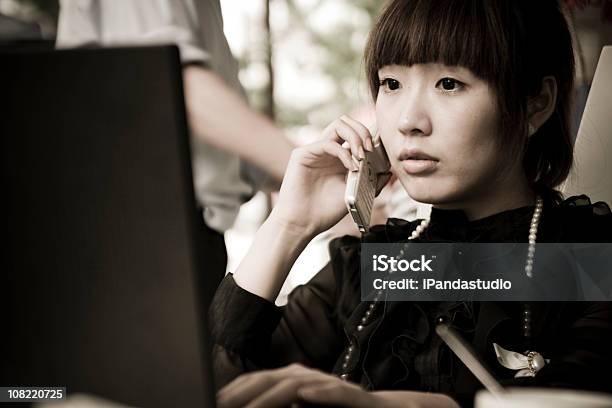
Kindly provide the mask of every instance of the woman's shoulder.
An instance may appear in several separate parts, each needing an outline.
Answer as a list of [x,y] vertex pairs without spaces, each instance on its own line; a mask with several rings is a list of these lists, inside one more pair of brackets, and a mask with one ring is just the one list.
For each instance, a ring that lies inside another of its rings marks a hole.
[[612,213],[608,204],[602,201],[594,202],[586,195],[578,195],[569,197],[550,208],[551,214],[550,223],[557,231],[560,242],[612,242]]

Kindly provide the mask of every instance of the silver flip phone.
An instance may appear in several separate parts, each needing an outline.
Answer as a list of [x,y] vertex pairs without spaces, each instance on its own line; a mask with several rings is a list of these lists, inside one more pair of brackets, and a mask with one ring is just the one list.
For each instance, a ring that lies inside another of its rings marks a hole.
[[359,161],[358,171],[349,171],[347,177],[347,184],[345,192],[345,202],[349,212],[361,232],[367,232],[369,228],[371,213],[378,183],[378,177],[389,172],[390,168],[390,163],[383,145],[379,137],[374,140],[374,147],[373,152],[365,151],[365,159]]

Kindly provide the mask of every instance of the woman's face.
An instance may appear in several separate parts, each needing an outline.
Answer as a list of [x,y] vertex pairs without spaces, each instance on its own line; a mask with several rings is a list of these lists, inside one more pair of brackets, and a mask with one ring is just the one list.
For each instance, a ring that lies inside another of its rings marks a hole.
[[437,64],[416,64],[412,66],[386,66],[379,70],[380,87],[376,104],[377,126],[395,172],[409,195],[417,201],[435,204],[442,207],[462,208],[492,190],[501,187],[499,178],[500,170],[508,165],[508,158],[503,155],[498,147],[500,120],[494,90],[485,82],[464,68]]

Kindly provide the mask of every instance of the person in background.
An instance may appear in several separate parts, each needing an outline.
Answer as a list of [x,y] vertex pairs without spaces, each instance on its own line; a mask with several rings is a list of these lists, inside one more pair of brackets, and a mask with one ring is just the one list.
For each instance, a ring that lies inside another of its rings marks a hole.
[[246,102],[244,92],[238,80],[238,64],[232,55],[223,32],[223,22],[219,0],[61,0],[56,44],[57,48],[92,46],[113,46],[177,44],[183,65],[183,78],[187,112],[192,134],[192,157],[195,193],[202,209],[205,226],[209,231],[208,254],[215,254],[215,259],[207,259],[208,269],[221,280],[225,273],[227,255],[223,234],[233,224],[241,204],[253,196],[255,185],[266,184],[261,180],[247,180],[246,174],[260,174],[253,166],[264,171],[278,185],[282,179],[293,146],[271,120],[251,109]]

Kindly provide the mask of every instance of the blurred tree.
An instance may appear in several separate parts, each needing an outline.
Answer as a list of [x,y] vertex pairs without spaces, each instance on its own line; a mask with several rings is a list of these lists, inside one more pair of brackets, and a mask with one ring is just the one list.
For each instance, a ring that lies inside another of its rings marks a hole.
[[265,103],[263,107],[263,112],[269,117],[274,120],[275,118],[274,93],[274,74],[272,56],[273,50],[272,41],[272,37],[270,21],[270,0],[264,0],[264,16],[263,21],[265,40],[265,49],[266,69],[268,73],[268,82],[265,88]]
[[[280,123],[286,126],[299,126],[307,123],[323,126],[340,114],[351,111],[367,99],[367,89],[363,87],[363,67],[362,63],[363,49],[369,29],[383,2],[379,0],[336,0],[332,3],[328,0],[305,1],[295,0],[273,0],[273,4],[284,2],[289,12],[290,22],[285,31],[275,32],[275,52],[285,39],[289,41],[301,35],[306,37],[314,53],[324,55],[317,69],[318,75],[326,79],[326,84],[332,84],[334,89],[330,96],[305,108],[292,106],[284,103],[276,105],[277,117]],[[336,12],[323,28],[320,22],[321,18],[329,17],[331,4]]]
[[[382,4],[383,0],[260,0],[261,13],[256,12],[246,21],[247,45],[237,56],[240,62],[241,76],[253,107],[272,117],[291,134],[310,125],[314,132],[341,114],[349,112],[370,99],[364,83],[362,56],[366,38],[372,23]],[[233,0],[222,0],[237,7]]]

